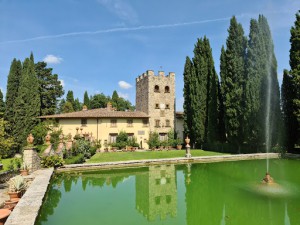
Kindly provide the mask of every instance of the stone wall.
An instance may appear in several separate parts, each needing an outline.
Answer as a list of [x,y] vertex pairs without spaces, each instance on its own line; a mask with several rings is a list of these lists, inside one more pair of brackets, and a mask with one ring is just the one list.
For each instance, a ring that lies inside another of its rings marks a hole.
[[37,152],[34,148],[25,148],[23,154],[23,160],[24,162],[27,166],[30,173],[35,171],[41,168],[41,161],[39,156]]

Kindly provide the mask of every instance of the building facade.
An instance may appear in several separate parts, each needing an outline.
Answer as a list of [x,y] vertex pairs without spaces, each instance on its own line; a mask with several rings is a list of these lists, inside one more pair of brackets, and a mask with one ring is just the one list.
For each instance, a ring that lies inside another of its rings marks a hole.
[[[157,132],[161,140],[167,140],[167,133],[171,130],[177,130],[181,139],[182,128],[178,127],[178,121],[176,124],[175,101],[175,73],[171,72],[166,76],[161,70],[156,76],[152,70],[149,70],[136,78],[136,111],[118,111],[108,104],[106,108],[90,110],[86,108],[78,112],[59,114],[39,117],[43,119],[56,119],[58,122],[64,134],[73,137],[77,134],[83,135],[87,135],[94,140],[101,140],[103,149],[108,145],[115,142],[117,136],[121,131],[125,131],[129,137],[135,137],[140,148],[148,149],[147,141],[151,132]],[[175,123],[177,127],[175,129]]]

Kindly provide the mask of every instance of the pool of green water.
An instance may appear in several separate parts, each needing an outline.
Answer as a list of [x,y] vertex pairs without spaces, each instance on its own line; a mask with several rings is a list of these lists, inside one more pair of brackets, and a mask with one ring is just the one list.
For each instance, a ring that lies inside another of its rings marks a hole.
[[259,160],[197,164],[171,165],[164,165],[127,169],[77,172],[69,173],[58,173],[53,176],[41,210],[36,221],[36,225],[125,225],[161,224],[168,225],[216,225],[296,225],[300,224],[300,160],[277,160],[270,160],[270,172],[275,182],[274,184],[263,184],[261,181],[266,171],[266,160]]

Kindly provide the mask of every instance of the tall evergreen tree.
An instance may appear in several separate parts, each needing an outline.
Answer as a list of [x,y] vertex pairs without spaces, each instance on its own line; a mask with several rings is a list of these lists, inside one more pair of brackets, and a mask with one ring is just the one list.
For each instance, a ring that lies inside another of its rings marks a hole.
[[292,82],[292,76],[290,75],[288,70],[284,70],[282,86],[281,87],[281,94],[283,117],[285,136],[285,140],[284,144],[288,149],[290,152],[294,147],[295,142],[296,144],[297,134],[297,120],[293,110],[294,109],[293,104],[293,96],[294,94]]
[[90,101],[87,91],[85,91],[84,96],[84,100],[83,104],[89,109],[90,109]]
[[300,144],[300,10],[296,15],[296,20],[293,27],[291,29],[291,34],[290,41],[291,45],[290,54],[290,65],[291,69],[290,73],[292,77],[292,88],[293,92],[292,95],[293,109],[293,113],[297,121],[295,134],[295,138],[294,143],[290,143],[293,144]]
[[20,81],[20,86],[18,91],[18,95],[16,99],[15,110],[15,128],[14,137],[18,144],[20,145],[26,141],[26,137],[32,129],[38,122],[37,116],[40,116],[40,107],[41,109],[39,86],[39,82],[35,72],[35,67],[33,59],[33,54],[31,54],[30,58],[27,58],[24,60],[22,72],[22,77]]
[[[246,118],[247,116],[248,137],[249,137],[248,141],[257,145],[262,145],[265,143],[268,148],[280,141],[280,132],[282,125],[281,121],[280,102],[280,95],[277,74],[277,63],[274,51],[274,48],[270,30],[267,20],[264,16],[260,15],[258,21],[253,19],[251,20],[247,56],[247,74],[246,93],[247,111]],[[275,124],[277,128],[275,131]]]
[[280,95],[278,78],[277,73],[277,62],[276,57],[274,51],[274,47],[271,33],[266,17],[259,15],[258,23],[265,50],[266,74],[263,74],[261,105],[262,105],[262,113],[261,117],[264,124],[265,125],[263,129],[266,143],[270,147],[281,142],[282,134],[282,118],[280,106]]
[[69,90],[67,93],[66,98],[66,102],[67,102],[71,103],[72,107],[72,108],[75,112],[75,106],[76,108],[75,103],[75,101],[73,91]]
[[184,98],[184,102],[183,106],[184,110],[184,132],[185,134],[190,136],[191,138],[192,132],[191,134],[192,121],[191,98],[191,91],[190,86],[192,85],[191,78],[192,80],[193,70],[193,64],[189,57],[186,57],[183,76],[184,80],[184,87],[183,92]]
[[5,110],[5,103],[3,99],[3,94],[0,88],[0,118],[3,118]]
[[74,101],[74,105],[73,108],[74,106],[74,111],[78,111],[82,110],[82,105],[78,98],[77,97]]
[[192,143],[194,143],[196,147],[200,147],[205,141],[205,136],[206,132],[205,128],[207,119],[207,95],[208,75],[207,73],[208,69],[206,61],[206,55],[207,53],[205,47],[204,40],[202,39],[198,39],[194,49],[194,54],[193,61],[194,69],[192,74],[191,79],[192,84],[190,88],[191,98],[192,123],[191,132],[191,139]]
[[243,142],[244,134],[243,128],[244,116],[244,110],[245,104],[244,100],[245,96],[245,65],[246,47],[247,41],[244,35],[244,32],[241,24],[238,23],[235,17],[232,17],[230,21],[230,26],[228,30],[228,37],[226,41],[226,50],[222,47],[221,58],[221,70],[220,72],[222,85],[221,85],[224,103],[225,115],[224,115],[226,130],[228,141],[235,144],[240,147]]
[[38,78],[40,87],[41,107],[41,115],[50,115],[55,113],[58,100],[58,98],[62,96],[64,93],[63,88],[60,81],[58,79],[58,75],[56,74],[52,74],[52,68],[47,68],[47,63],[43,62],[39,62],[35,64],[35,71]]
[[218,127],[219,119],[219,107],[218,90],[219,84],[217,75],[215,71],[213,59],[209,41],[205,36],[203,39],[198,39],[194,49],[193,63],[187,56],[184,71],[184,127],[185,133],[189,134],[191,139],[191,143],[200,148],[204,143],[219,141],[219,135]]
[[18,91],[22,74],[22,64],[20,60],[13,59],[8,76],[7,82],[6,101],[5,100],[6,105],[4,117],[5,119],[8,123],[6,126],[6,131],[11,135],[13,134],[15,113],[14,107],[16,100],[17,95],[18,97]]

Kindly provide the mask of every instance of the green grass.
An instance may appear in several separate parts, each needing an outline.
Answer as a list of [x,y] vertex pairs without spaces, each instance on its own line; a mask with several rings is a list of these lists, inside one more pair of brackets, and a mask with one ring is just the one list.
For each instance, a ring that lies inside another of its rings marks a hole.
[[[101,153],[97,153],[86,163],[94,163],[109,162],[122,161],[135,160],[152,159],[173,158],[181,157],[185,157],[185,151],[183,150],[172,150],[170,151],[157,151],[135,152],[117,152]],[[192,157],[193,156],[209,156],[220,155],[224,155],[224,153],[213,152],[209,151],[197,150],[191,150]]]
[[10,164],[12,163],[10,161],[15,159],[13,158],[8,158],[6,159],[1,159],[0,163],[3,164],[3,168],[4,169],[0,170],[0,172],[4,172],[8,170],[9,163]]

